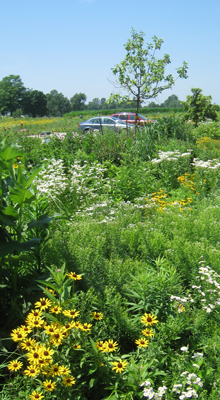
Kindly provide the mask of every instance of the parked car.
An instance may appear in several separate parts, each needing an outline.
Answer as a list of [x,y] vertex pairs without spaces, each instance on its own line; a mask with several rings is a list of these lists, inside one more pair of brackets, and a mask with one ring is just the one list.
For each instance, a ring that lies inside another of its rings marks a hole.
[[[101,128],[105,128],[114,130],[115,132],[119,132],[127,129],[127,125],[125,122],[118,118],[106,116],[103,116],[99,117],[95,117],[88,120],[84,122],[79,123],[78,128],[79,131],[83,131],[83,133],[84,133],[96,130],[101,131]],[[128,128],[131,129],[131,127]]]
[[[135,113],[125,112],[119,112],[121,113],[116,113],[111,115],[111,117],[119,118],[127,123],[131,124],[135,124],[135,118],[136,114]],[[144,116],[140,114],[138,114],[137,120],[137,124],[140,125],[148,124],[149,123],[153,123],[157,121],[150,119],[149,119]]]

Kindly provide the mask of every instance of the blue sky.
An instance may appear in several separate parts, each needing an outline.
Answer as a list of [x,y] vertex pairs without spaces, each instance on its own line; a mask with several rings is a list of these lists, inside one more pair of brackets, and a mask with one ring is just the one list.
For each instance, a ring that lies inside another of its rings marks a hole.
[[170,94],[176,94],[183,102],[190,93],[192,87],[198,87],[202,89],[204,95],[211,95],[213,103],[220,104],[220,75],[219,71],[220,59],[220,31],[219,27],[220,15],[220,0],[214,0],[135,0],[6,0],[0,0],[0,79],[11,74],[20,75],[25,87],[42,91],[46,94],[54,89],[70,98],[76,93],[82,92],[86,94],[88,102],[96,97],[100,98],[108,98],[112,92],[117,92],[109,81],[113,79],[111,68],[124,59],[125,54],[124,45],[130,36],[132,26],[135,30],[147,32],[145,38],[148,44],[154,35],[164,39],[164,44],[156,56],[160,59],[166,52],[171,56],[171,62],[166,71],[176,76],[176,68],[181,66],[183,61],[189,62],[188,80],[177,79],[175,85],[172,90],[167,90],[157,98],[157,102],[162,103]]

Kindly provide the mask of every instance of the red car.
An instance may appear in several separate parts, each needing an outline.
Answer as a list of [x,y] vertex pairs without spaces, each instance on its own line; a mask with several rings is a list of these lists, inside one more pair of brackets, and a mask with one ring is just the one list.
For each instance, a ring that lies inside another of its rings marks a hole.
[[[136,114],[135,113],[125,112],[119,112],[121,113],[116,113],[111,115],[111,117],[115,117],[120,119],[130,124],[135,124],[135,118]],[[144,116],[140,114],[138,114],[137,123],[139,125],[143,125],[149,123],[153,123],[157,121],[150,119],[149,119]]]

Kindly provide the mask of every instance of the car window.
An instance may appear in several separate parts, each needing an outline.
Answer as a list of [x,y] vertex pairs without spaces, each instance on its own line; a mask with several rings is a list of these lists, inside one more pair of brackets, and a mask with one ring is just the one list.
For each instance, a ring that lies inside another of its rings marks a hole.
[[106,124],[114,124],[115,122],[115,121],[109,118],[104,118],[104,119],[103,123]]
[[99,118],[94,118],[90,120],[90,123],[93,124],[99,124],[100,123]]
[[113,118],[114,117],[115,118],[119,118],[119,114],[114,114]]
[[125,122],[128,118],[129,117],[125,115],[121,115],[118,117],[122,120],[125,120]]

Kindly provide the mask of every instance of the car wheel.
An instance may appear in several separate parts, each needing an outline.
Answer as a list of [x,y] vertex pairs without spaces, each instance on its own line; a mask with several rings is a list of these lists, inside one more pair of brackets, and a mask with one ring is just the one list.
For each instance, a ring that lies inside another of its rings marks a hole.
[[84,135],[86,133],[91,133],[92,131],[92,130],[88,128],[83,131]]

